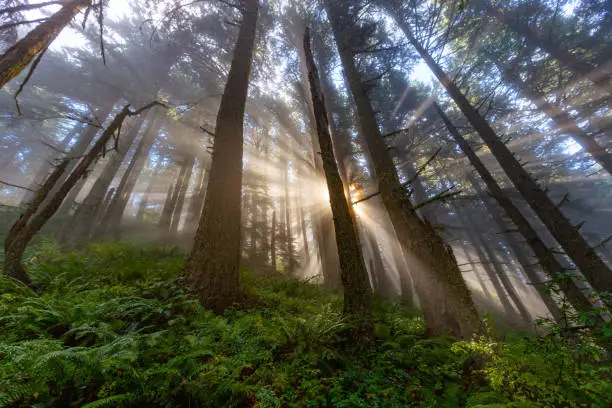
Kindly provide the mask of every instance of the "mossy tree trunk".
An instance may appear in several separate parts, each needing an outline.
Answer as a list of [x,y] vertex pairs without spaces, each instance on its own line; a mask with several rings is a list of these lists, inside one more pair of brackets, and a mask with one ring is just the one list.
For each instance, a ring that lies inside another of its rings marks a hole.
[[317,70],[310,46],[310,38],[307,29],[304,38],[304,47],[314,113],[324,172],[327,183],[332,211],[339,258],[341,279],[344,292],[344,312],[351,315],[359,322],[359,335],[366,340],[372,337],[371,304],[371,289],[358,237],[352,209],[347,199],[334,154],[329,128],[328,117],[319,81]]
[[73,0],[66,4],[58,11],[31,31],[24,37],[7,50],[0,58],[0,89],[13,78],[20,74],[36,56],[43,52],[56,37],[71,21],[79,12],[91,4],[91,0]]

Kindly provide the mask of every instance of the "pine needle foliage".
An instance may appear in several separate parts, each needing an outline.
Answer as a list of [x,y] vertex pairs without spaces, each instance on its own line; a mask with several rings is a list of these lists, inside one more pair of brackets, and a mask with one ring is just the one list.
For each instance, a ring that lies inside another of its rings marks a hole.
[[341,315],[341,296],[311,284],[275,275],[244,271],[241,276],[245,300],[219,317],[212,314],[184,289],[179,275],[186,256],[181,250],[116,243],[95,244],[82,253],[64,253],[56,244],[44,240],[31,254],[27,263],[36,291],[7,279],[0,279],[0,407],[11,407],[287,407],[579,407],[612,405],[612,380],[609,366],[591,361],[574,362],[565,349],[530,338],[501,342],[488,333],[469,342],[457,342],[451,338],[426,338],[421,316],[399,305],[376,298],[374,314],[376,342],[374,346],[357,346],[349,339],[352,322]]

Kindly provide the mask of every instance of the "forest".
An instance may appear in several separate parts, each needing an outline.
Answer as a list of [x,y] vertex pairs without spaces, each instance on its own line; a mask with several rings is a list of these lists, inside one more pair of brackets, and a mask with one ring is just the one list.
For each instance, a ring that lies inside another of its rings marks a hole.
[[469,408],[612,407],[612,0],[0,0],[0,337],[0,407],[259,407],[465,407]]

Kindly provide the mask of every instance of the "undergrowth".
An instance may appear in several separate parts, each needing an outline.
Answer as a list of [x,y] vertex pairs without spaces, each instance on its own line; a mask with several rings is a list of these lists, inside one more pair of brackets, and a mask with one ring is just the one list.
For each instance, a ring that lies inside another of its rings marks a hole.
[[609,366],[598,363],[596,353],[577,360],[563,341],[546,338],[518,338],[501,342],[485,330],[468,343],[444,337],[426,339],[422,319],[412,311],[378,298],[374,304],[376,346],[365,348],[350,342],[350,321],[341,315],[341,296],[308,283],[246,271],[241,276],[248,306],[239,305],[216,317],[184,290],[179,277],[185,256],[180,250],[118,243],[93,245],[84,253],[63,253],[53,242],[42,242],[26,262],[37,291],[0,278],[0,407],[329,407],[607,407],[612,406],[612,374]]

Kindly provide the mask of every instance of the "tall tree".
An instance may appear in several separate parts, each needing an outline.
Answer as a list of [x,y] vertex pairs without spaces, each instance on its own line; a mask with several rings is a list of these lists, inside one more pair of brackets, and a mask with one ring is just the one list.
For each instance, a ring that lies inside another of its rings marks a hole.
[[318,74],[310,46],[310,38],[308,28],[304,36],[304,47],[314,113],[324,172],[326,178],[332,210],[339,258],[342,284],[344,292],[344,310],[359,321],[362,336],[368,338],[372,336],[371,307],[371,289],[358,238],[353,212],[347,199],[334,154],[329,128],[328,117],[319,81]]
[[409,195],[405,187],[400,181],[394,164],[385,145],[362,79],[353,59],[351,40],[356,34],[353,21],[358,17],[352,15],[342,1],[328,0],[326,6],[347,82],[356,104],[360,128],[368,149],[378,184],[378,192],[390,217],[397,236],[406,254],[415,266],[412,271],[415,287],[429,331],[433,335],[448,333],[463,337],[471,337],[478,325],[478,316],[469,291],[460,271],[451,249],[447,247],[432,225],[421,220],[408,199]]
[[40,58],[55,38],[74,17],[82,10],[91,6],[92,0],[73,0],[67,2],[62,8],[27,34],[24,38],[20,40],[7,50],[0,58],[0,88],[26,68],[29,63],[36,57]]
[[[453,138],[487,186],[488,192],[491,196],[503,210],[529,245],[547,275],[551,279],[566,270],[537,233],[530,223],[504,192],[493,176],[486,167],[454,124],[438,104],[434,102],[433,107],[442,120]],[[558,283],[573,306],[578,310],[588,312],[593,311],[593,306],[573,280],[569,279],[563,279]],[[529,275],[530,280],[535,284],[540,281],[537,275]],[[531,268],[525,272],[530,273]]]
[[[522,166],[514,155],[496,133],[488,122],[469,101],[459,88],[413,35],[407,22],[396,17],[396,21],[409,41],[442,85],[489,148],[500,164],[509,178],[517,189],[523,196],[562,247],[566,253],[575,263],[596,291],[612,292],[612,271],[582,236],[578,230],[552,201],[538,184]],[[389,9],[393,14],[393,9]]]
[[244,114],[253,54],[259,8],[259,0],[243,0],[242,5],[242,20],[227,81],[217,116],[213,153],[204,208],[191,252],[185,270],[187,278],[205,306],[220,314],[237,299],[239,290],[240,231],[241,209],[242,167]]

